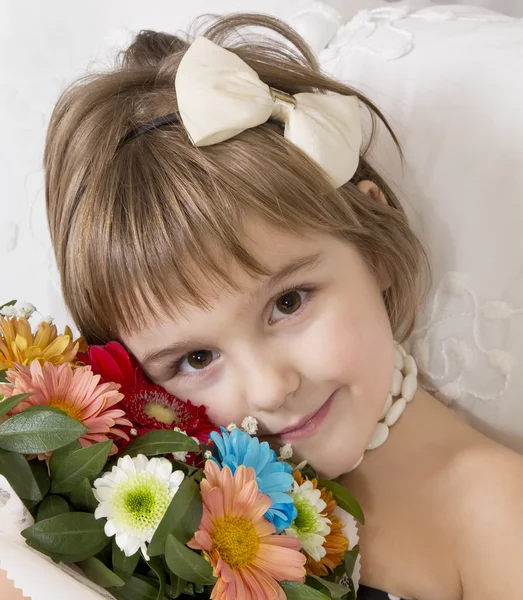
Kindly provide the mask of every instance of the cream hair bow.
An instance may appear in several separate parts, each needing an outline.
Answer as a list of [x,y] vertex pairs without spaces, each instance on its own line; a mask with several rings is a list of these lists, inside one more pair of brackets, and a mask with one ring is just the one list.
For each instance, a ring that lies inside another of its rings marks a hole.
[[321,166],[337,188],[349,181],[357,170],[362,137],[358,97],[331,93],[299,93],[293,96],[275,90],[260,80],[259,75],[237,55],[203,37],[197,37],[186,52],[179,65],[175,82],[180,117],[195,146],[213,145],[235,136],[247,129],[255,127],[272,118],[284,124],[284,137],[297,146]]

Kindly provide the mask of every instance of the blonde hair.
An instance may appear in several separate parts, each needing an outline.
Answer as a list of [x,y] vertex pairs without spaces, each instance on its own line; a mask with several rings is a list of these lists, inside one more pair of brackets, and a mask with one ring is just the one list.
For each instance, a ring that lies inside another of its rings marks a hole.
[[[121,144],[130,131],[155,118],[178,111],[174,82],[178,65],[189,43],[177,35],[142,30],[128,49],[119,55],[114,70],[85,75],[64,91],[54,109],[48,130],[44,158],[48,219],[65,301],[78,327],[89,343],[103,343],[144,326],[151,319],[182,308],[185,303],[209,306],[204,294],[209,284],[235,287],[222,257],[233,257],[253,276],[268,274],[265,267],[246,251],[241,227],[246,215],[255,214],[274,224],[298,233],[311,230],[331,234],[353,243],[373,269],[384,268],[392,283],[383,296],[395,335],[408,335],[415,321],[420,297],[420,283],[428,270],[425,252],[408,225],[407,218],[392,190],[365,158],[375,136],[378,118],[386,125],[400,150],[396,137],[378,108],[358,91],[321,73],[311,50],[293,29],[273,17],[249,14],[233,14],[215,20],[200,34],[240,55],[268,85],[292,94],[307,91],[355,94],[372,116],[372,131],[352,181],[335,190],[320,167],[283,137],[281,127],[272,121],[246,131],[225,142],[203,148],[194,148],[180,122],[156,129]],[[356,188],[357,182],[371,178],[384,192],[389,206],[371,200]],[[252,26],[272,30],[271,36],[248,36]]]

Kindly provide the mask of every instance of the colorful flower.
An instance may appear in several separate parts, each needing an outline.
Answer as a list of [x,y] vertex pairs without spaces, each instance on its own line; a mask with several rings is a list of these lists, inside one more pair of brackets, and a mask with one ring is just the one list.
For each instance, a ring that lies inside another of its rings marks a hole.
[[[190,436],[197,438],[200,442],[207,443],[211,432],[217,428],[209,419],[204,406],[195,406],[189,401],[182,401],[167,392],[161,387],[149,381],[133,356],[129,355],[123,346],[117,342],[110,342],[104,346],[90,346],[87,354],[79,354],[78,359],[92,366],[93,372],[100,375],[103,381],[120,383],[120,390],[124,395],[122,406],[138,436],[159,428],[173,430],[176,426]],[[126,444],[119,444],[122,450]]]
[[293,483],[292,470],[289,464],[277,460],[276,455],[267,442],[260,442],[258,438],[252,437],[247,433],[238,429],[233,429],[230,433],[221,427],[221,434],[211,433],[211,440],[215,443],[219,456],[219,463],[230,468],[233,474],[240,465],[254,468],[258,486],[261,492],[269,496],[272,502],[265,516],[280,531],[288,527],[296,517],[297,513],[292,499],[288,493],[292,489]]
[[[118,384],[110,383],[100,383],[100,377],[92,373],[90,367],[73,367],[68,363],[57,365],[46,363],[42,365],[37,361],[33,361],[30,366],[17,365],[7,371],[8,384],[0,385],[0,393],[7,397],[28,392],[33,394],[14,408],[8,415],[19,413],[32,406],[47,405],[58,409],[87,426],[90,430],[79,439],[83,447],[115,437],[127,437],[120,427],[130,426],[130,422],[125,418],[125,412],[115,406],[122,400],[122,394],[118,390]],[[116,452],[117,448],[113,445],[112,453]],[[43,459],[47,455],[39,455]]]
[[300,539],[303,549],[314,561],[318,562],[327,555],[324,546],[326,542],[326,538],[331,532],[331,520],[323,514],[327,506],[326,502],[321,499],[321,493],[312,482],[307,479],[303,480],[301,476],[294,479],[294,489],[291,495],[297,510],[297,515],[291,526],[285,530],[285,534]]
[[[334,514],[337,504],[333,498],[332,492],[326,488],[320,489],[321,500],[327,505],[321,514],[330,520],[330,533],[325,536],[325,542],[322,546],[326,554],[318,561],[314,560],[313,557],[304,551],[307,558],[306,567],[307,573],[315,575],[319,577],[324,577],[335,570],[339,565],[343,563],[345,551],[348,550],[349,542],[343,533],[343,525],[338,516]],[[304,481],[303,477],[299,471],[294,471],[294,478],[300,487]],[[310,479],[313,489],[317,490],[317,479]]]
[[303,582],[305,574],[305,556],[299,552],[300,546],[299,540],[275,534],[275,528],[264,516],[271,504],[271,498],[259,492],[254,469],[239,465],[234,474],[226,465],[222,470],[214,461],[208,460],[205,466],[205,476],[200,488],[203,505],[203,515],[199,528],[187,546],[202,551],[213,567],[214,574],[218,579],[211,594],[212,600],[228,600],[235,597],[244,600],[285,600],[286,596],[278,582],[286,580]]
[[56,326],[50,325],[45,321],[40,324],[35,334],[33,334],[29,323],[26,318],[8,317],[0,317],[0,370],[5,370],[12,367],[15,363],[23,365],[28,365],[36,360],[42,363],[48,362],[54,364],[70,363],[74,360],[80,347],[86,344],[81,337],[74,342],[71,330],[66,327],[63,335],[58,335]]
[[108,537],[115,536],[116,545],[128,556],[133,556],[140,548],[147,561],[147,545],[151,540],[159,524],[184,478],[183,471],[172,471],[172,463],[165,458],[148,458],[143,455],[139,455],[133,458],[127,456],[118,459],[117,465],[101,477],[95,480],[93,492],[99,504],[94,513],[96,519],[107,518],[104,530]]

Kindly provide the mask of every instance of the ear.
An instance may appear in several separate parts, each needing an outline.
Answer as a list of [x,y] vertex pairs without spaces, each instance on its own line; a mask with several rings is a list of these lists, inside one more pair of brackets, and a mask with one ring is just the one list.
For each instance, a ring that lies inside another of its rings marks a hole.
[[[369,196],[369,197],[383,205],[387,206],[388,204],[386,197],[376,183],[369,180],[363,180],[357,184],[358,190]],[[389,288],[391,285],[391,279],[386,269],[381,265],[378,269],[378,282],[382,292]]]
[[387,206],[388,204],[387,200],[384,194],[377,184],[369,180],[361,180],[357,185],[358,190],[362,192],[378,202],[383,205]]

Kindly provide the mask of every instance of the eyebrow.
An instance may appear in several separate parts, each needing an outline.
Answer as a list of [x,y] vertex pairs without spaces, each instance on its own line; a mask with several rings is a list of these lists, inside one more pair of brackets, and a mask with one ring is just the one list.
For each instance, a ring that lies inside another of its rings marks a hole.
[[[257,289],[252,297],[259,297],[260,294],[277,285],[295,273],[306,268],[312,269],[317,266],[321,258],[321,253],[310,255],[296,259],[288,263],[274,273],[262,284],[261,289]],[[161,361],[165,357],[195,346],[195,341],[183,341],[175,342],[165,347],[158,350],[152,350],[146,353],[141,361],[144,369],[146,370]]]

